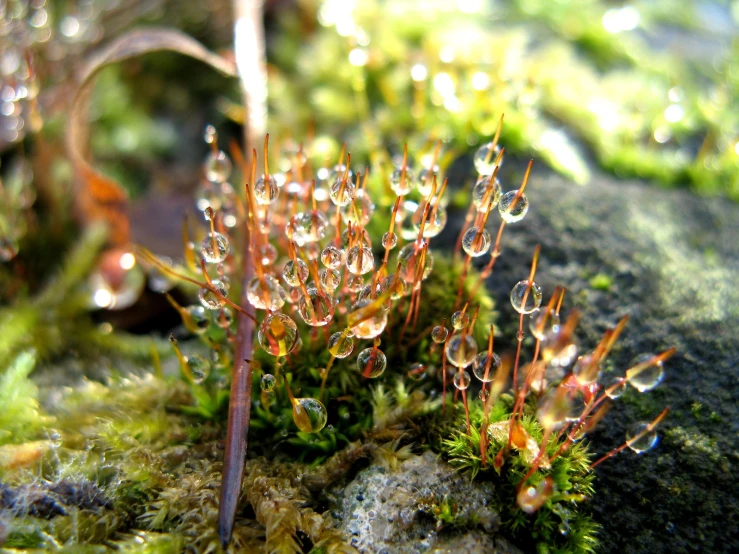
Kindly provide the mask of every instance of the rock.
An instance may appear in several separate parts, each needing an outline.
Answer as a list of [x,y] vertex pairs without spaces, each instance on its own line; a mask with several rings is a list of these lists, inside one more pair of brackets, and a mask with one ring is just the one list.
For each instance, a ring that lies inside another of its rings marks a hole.
[[[339,522],[338,527],[350,540],[351,544],[362,554],[398,554],[424,552],[442,553],[451,552],[489,553],[520,552],[501,539],[501,548],[496,545],[495,535],[499,525],[499,516],[488,505],[488,498],[492,496],[492,484],[475,482],[457,472],[430,451],[401,462],[397,469],[391,470],[377,462],[362,471],[347,485],[334,490],[334,516]],[[456,526],[438,527],[434,510],[442,502],[451,506]]]

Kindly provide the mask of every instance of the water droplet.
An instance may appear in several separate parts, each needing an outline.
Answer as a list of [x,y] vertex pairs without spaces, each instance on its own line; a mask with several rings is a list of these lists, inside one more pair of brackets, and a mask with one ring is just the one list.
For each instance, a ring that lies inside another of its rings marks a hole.
[[[662,360],[655,363],[648,363],[655,358],[653,354],[640,354],[632,363],[632,368],[626,371],[626,380],[641,393],[649,391],[653,389],[661,383],[664,377],[664,369]],[[648,364],[645,368],[642,364]]]
[[218,264],[223,262],[227,257],[230,247],[227,237],[220,233],[208,233],[201,243],[201,254],[203,258],[207,263]]
[[312,433],[320,431],[327,424],[327,411],[323,404],[318,400],[314,398],[296,398],[293,402],[293,419],[298,428],[302,431],[308,433]]
[[614,400],[620,398],[624,393],[626,389],[626,379],[618,378],[613,382],[606,388],[605,393],[608,397]]
[[261,390],[266,392],[270,392],[274,390],[277,382],[275,376],[271,374],[264,374],[261,378],[260,382]]
[[[500,152],[500,146],[491,142],[480,147],[476,152],[473,159],[475,168],[480,175],[492,175],[495,168],[495,162]],[[502,166],[502,158],[500,164]]]
[[649,423],[640,422],[633,425],[626,433],[626,441],[630,449],[635,453],[640,454],[654,448],[658,442],[658,436],[655,429],[648,431]]
[[[440,234],[446,225],[447,221],[447,212],[444,206],[435,207],[438,200],[436,198],[432,201],[430,210],[425,222],[423,236],[427,238],[432,238]],[[419,203],[411,218],[413,229],[413,238],[417,235],[420,230],[426,208],[428,202],[424,200]]]
[[529,328],[532,335],[537,339],[541,341],[551,334],[559,333],[560,329],[560,318],[554,309],[549,310],[543,309],[537,309],[532,312],[529,321]]
[[419,193],[425,197],[431,193],[433,188],[433,176],[439,172],[439,166],[435,165],[433,169],[424,168],[419,172],[416,186]]
[[361,291],[364,286],[364,282],[363,278],[359,275],[349,275],[347,282],[347,288],[352,292],[357,293]]
[[254,186],[254,197],[258,205],[269,205],[276,201],[279,194],[279,189],[274,176],[269,175],[267,179],[263,176],[259,178]]
[[398,241],[397,234],[388,232],[386,232],[382,237],[381,242],[382,246],[387,249],[392,249],[396,246]]
[[600,373],[600,365],[596,361],[594,364],[593,354],[587,354],[579,357],[572,368],[572,372],[579,385],[586,386],[596,381]]
[[233,312],[229,307],[223,306],[218,313],[214,312],[213,319],[217,326],[223,329],[229,329],[233,323],[234,319]]
[[217,310],[221,308],[226,304],[222,297],[226,297],[228,293],[227,289],[221,281],[216,279],[212,281],[212,286],[218,291],[218,295],[210,289],[201,288],[199,292],[199,299],[203,307],[210,310]]
[[194,384],[201,384],[206,380],[210,373],[210,362],[204,357],[198,354],[195,354],[187,358],[187,365],[190,371],[191,379]]
[[271,244],[267,243],[260,246],[259,249],[259,260],[263,266],[270,266],[274,264],[278,257],[278,253],[276,247]]
[[572,411],[571,404],[567,392],[560,388],[558,388],[547,393],[542,400],[537,411],[537,419],[544,429],[558,429],[565,421]]
[[345,251],[332,245],[328,245],[321,253],[321,261],[328,269],[338,269],[344,262]]
[[458,368],[465,368],[472,364],[478,352],[478,347],[473,337],[466,333],[456,333],[449,341],[446,347],[445,352],[448,361],[454,366]]
[[296,347],[298,343],[298,331],[297,326],[293,320],[288,316],[279,312],[274,312],[268,314],[259,326],[257,335],[260,346],[268,353],[273,356],[285,356],[293,351]]
[[385,355],[380,349],[376,349],[372,346],[361,351],[357,358],[357,367],[364,377],[371,378],[377,378],[383,374],[387,365],[387,360]]
[[448,329],[442,325],[436,325],[432,330],[431,337],[432,335],[432,340],[436,343],[440,344],[446,341],[449,333]]
[[348,336],[346,333],[338,332],[332,334],[328,341],[328,349],[331,354],[337,358],[345,358],[352,353],[354,346],[353,338]]
[[301,317],[308,325],[315,326],[324,326],[331,320],[334,314],[334,305],[330,296],[316,288],[311,287],[307,291],[307,295],[303,295],[300,299],[298,305],[298,311]]
[[462,240],[462,247],[467,254],[472,257],[478,257],[483,255],[488,252],[491,246],[491,238],[489,232],[483,228],[480,232],[476,226],[471,226],[465,233]]
[[532,282],[530,288],[527,280],[521,280],[513,288],[510,295],[510,300],[512,305],[517,312],[521,314],[529,314],[540,307],[542,299],[542,289],[534,282]]
[[460,330],[465,327],[470,323],[470,315],[465,311],[455,311],[451,318],[451,322],[453,329]]
[[92,293],[92,307],[115,310],[129,307],[137,301],[146,283],[146,276],[132,253],[117,249],[112,249],[103,253],[98,263],[96,270],[89,278],[89,287]]
[[477,180],[472,192],[472,202],[477,208],[478,213],[487,211],[488,207],[495,208],[499,202],[502,192],[501,185],[497,178],[491,183],[491,176],[484,176]]
[[459,390],[465,390],[469,387],[471,379],[469,373],[463,370],[455,373],[453,380],[454,386]]
[[[357,338],[364,339],[371,339],[380,335],[384,330],[387,324],[388,316],[387,312],[382,309],[377,309],[371,316],[366,318],[351,329]],[[374,301],[370,298],[356,302],[353,307],[353,310],[357,310],[369,305]]]
[[428,372],[426,364],[420,363],[412,363],[406,375],[411,379],[416,381],[420,381],[426,378]]
[[222,183],[228,180],[232,171],[232,164],[229,158],[224,152],[219,150],[215,152],[210,152],[206,157],[204,164],[205,176],[207,180],[213,183]]
[[486,350],[477,355],[473,363],[473,372],[476,378],[483,382],[489,382],[493,381],[497,372],[501,365],[501,359],[497,354],[493,353],[492,356],[488,356],[488,351]]
[[399,251],[398,258],[398,262],[401,267],[401,278],[409,285],[413,285],[417,271],[421,271],[421,280],[425,280],[430,274],[433,268],[434,259],[430,250],[426,250],[424,266],[420,268],[421,260],[421,249],[415,242],[406,245]]
[[351,202],[354,197],[355,191],[355,185],[348,179],[345,183],[342,178],[339,178],[334,181],[329,190],[329,196],[334,204],[340,207],[346,206]]
[[309,270],[307,264],[300,259],[296,259],[295,261],[290,260],[285,264],[282,275],[287,284],[293,287],[297,287],[301,282],[305,283],[309,276]]
[[403,173],[402,168],[396,168],[391,175],[391,188],[399,197],[407,194],[412,190],[414,181],[414,176],[413,172],[410,168],[406,168],[404,176]]
[[498,205],[498,209],[501,216],[506,222],[511,223],[517,222],[524,218],[528,210],[529,204],[525,194],[522,194],[514,204],[514,200],[518,191],[514,190],[506,193],[501,197]]
[[275,311],[280,309],[284,304],[284,299],[285,293],[277,279],[270,275],[265,275],[261,278],[258,276],[252,278],[247,286],[247,299],[255,308],[259,309]]
[[517,495],[517,502],[520,508],[525,512],[529,514],[533,513],[539,509],[552,495],[554,491],[554,486],[550,477],[539,483],[536,487],[532,486],[523,486]]
[[374,213],[375,207],[366,191],[360,189],[356,193],[354,200],[356,211],[351,205],[347,205],[342,212],[342,217],[346,224],[350,223],[353,225],[366,225],[371,219],[372,214]]
[[206,309],[202,306],[196,305],[192,305],[185,308],[187,315],[183,320],[186,328],[191,332],[195,334],[202,334],[206,332],[210,326],[211,320]]
[[317,242],[325,237],[328,224],[328,220],[324,213],[319,210],[314,211],[296,213],[290,220],[288,234],[294,242],[300,246]]
[[320,270],[318,274],[319,276],[319,281],[321,285],[327,292],[332,293],[337,289],[340,284],[341,280],[341,273],[334,269],[330,269],[326,268]]
[[354,246],[347,252],[346,267],[350,272],[356,275],[362,275],[372,270],[374,265],[374,257],[371,249],[367,247]]

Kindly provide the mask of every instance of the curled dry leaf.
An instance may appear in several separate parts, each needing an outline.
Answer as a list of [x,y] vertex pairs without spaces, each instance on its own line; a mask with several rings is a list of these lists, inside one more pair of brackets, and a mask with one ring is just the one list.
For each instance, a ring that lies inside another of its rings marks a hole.
[[94,169],[84,156],[88,148],[89,131],[86,113],[96,76],[105,66],[156,51],[172,51],[200,60],[224,75],[236,77],[236,66],[230,61],[210,51],[198,42],[179,31],[158,28],[131,31],[116,39],[93,54],[79,73],[78,86],[74,95],[66,136],[68,153],[74,169],[76,185],[75,200],[78,212],[84,223],[102,219],[109,225],[109,240],[114,245],[125,245],[129,239],[129,223],[126,210],[127,195],[118,183]]

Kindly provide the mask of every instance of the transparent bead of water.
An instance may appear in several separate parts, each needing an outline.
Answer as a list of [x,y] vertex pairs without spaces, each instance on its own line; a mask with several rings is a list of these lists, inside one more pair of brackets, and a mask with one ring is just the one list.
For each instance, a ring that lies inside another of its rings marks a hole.
[[449,331],[447,328],[441,325],[436,325],[432,330],[431,336],[433,341],[438,344],[444,343],[448,337]]
[[305,433],[312,433],[320,431],[326,425],[328,417],[325,406],[317,399],[313,398],[296,398],[293,402],[293,419],[298,428]]
[[[481,146],[476,152],[473,159],[475,168],[480,175],[492,175],[495,168],[495,162],[500,152],[500,146],[491,142]],[[502,158],[500,164],[502,167]]]
[[341,274],[338,270],[325,268],[320,270],[318,274],[320,283],[323,288],[328,292],[333,293],[337,289],[340,284],[341,280]]
[[454,386],[459,390],[465,390],[469,387],[471,379],[469,373],[464,370],[455,373],[453,380]]
[[457,333],[448,342],[445,350],[445,354],[449,363],[455,367],[464,369],[473,363],[478,351],[478,347],[473,337],[466,333]]
[[551,390],[543,397],[537,410],[537,419],[544,429],[556,429],[561,427],[571,412],[571,404],[567,394],[561,394],[559,390]]
[[398,300],[405,294],[405,282],[400,278],[396,278],[396,274],[391,274],[384,278],[381,284],[381,292],[390,291],[390,298],[393,300]]
[[372,270],[374,266],[374,257],[371,249],[364,246],[354,246],[347,252],[346,267],[350,272],[356,275],[362,275]]
[[527,280],[522,280],[517,283],[510,292],[510,300],[513,307],[519,314],[529,314],[540,307],[542,299],[542,289],[534,282],[532,282],[530,288]]
[[321,253],[321,261],[328,269],[338,269],[344,262],[345,251],[332,245],[328,245]]
[[[384,330],[387,324],[388,318],[387,310],[382,309],[378,309],[371,316],[366,318],[351,329],[355,336],[360,339],[371,339],[380,335]],[[370,305],[373,301],[371,298],[356,302],[352,309],[357,310]]]
[[285,356],[294,351],[298,343],[298,331],[296,323],[288,316],[280,312],[271,312],[265,318],[258,327],[257,336],[260,346],[269,354],[276,357]]
[[380,349],[376,349],[372,346],[361,351],[357,358],[357,368],[362,375],[367,378],[376,378],[380,376],[385,372],[387,365],[387,360],[385,355]]
[[495,208],[499,203],[502,193],[502,188],[498,179],[492,180],[491,175],[480,177],[473,188],[472,195],[472,202],[476,207],[478,212],[483,212],[487,211],[488,207]]
[[300,316],[308,325],[315,326],[324,326],[330,322],[334,314],[334,305],[330,296],[317,288],[312,287],[307,290],[307,295],[302,295],[298,303],[298,311]]
[[351,243],[355,244],[360,243],[369,248],[372,248],[372,243],[371,238],[366,230],[355,227],[352,227],[350,234],[349,229],[347,229],[342,232],[341,239],[341,245],[346,251]]
[[191,332],[195,334],[202,334],[206,332],[210,326],[211,320],[206,309],[202,306],[196,305],[185,307],[184,309],[189,316],[190,321],[186,321],[185,324],[186,328]]
[[277,382],[275,376],[271,374],[265,374],[261,377],[260,384],[261,390],[266,392],[270,392],[274,390]]
[[498,209],[501,216],[507,223],[513,223],[522,220],[528,211],[529,203],[524,193],[515,201],[518,190],[513,191],[510,191],[502,195],[498,204]]
[[[336,164],[330,172],[324,177],[322,169],[318,171],[317,177],[321,179],[325,178],[328,182],[332,183],[336,181],[344,178],[346,170],[346,164]],[[351,183],[354,179],[354,173],[350,168],[347,175],[347,181]]]
[[328,349],[331,354],[337,358],[346,358],[352,353],[354,346],[354,342],[352,337],[348,336],[348,334],[340,332],[336,332],[329,337],[328,344]]
[[218,295],[210,289],[201,288],[199,292],[199,299],[203,307],[210,310],[218,310],[225,305],[225,300],[222,298],[227,296],[228,290],[221,281],[216,279],[212,281],[212,286],[218,291]]
[[451,318],[451,322],[452,326],[455,330],[460,330],[467,326],[470,322],[470,315],[465,311],[455,311]]
[[411,380],[420,381],[426,378],[428,373],[428,369],[426,365],[422,363],[413,363],[409,368],[407,375]]
[[265,206],[275,202],[279,195],[279,188],[276,180],[273,175],[269,175],[267,179],[263,176],[259,178],[254,186],[254,196],[257,204]]
[[271,266],[277,260],[278,254],[276,247],[271,244],[267,243],[268,244],[262,244],[259,248],[259,260],[263,266]]
[[188,357],[186,362],[191,376],[192,382],[195,384],[201,384],[206,380],[210,373],[210,362],[202,356],[198,354],[193,355]]
[[389,232],[386,232],[382,237],[381,241],[382,247],[388,249],[392,249],[396,246],[398,241],[397,234]]
[[205,178],[212,183],[222,183],[228,180],[232,171],[232,162],[226,154],[225,152],[219,150],[215,152],[209,152],[205,159],[204,164]]
[[359,224],[364,226],[368,224],[375,210],[375,206],[366,192],[361,189],[356,192],[354,200],[356,211],[351,204],[347,205],[342,212],[342,217],[345,223],[355,225]]
[[214,312],[213,319],[217,326],[221,328],[226,329],[230,328],[234,320],[233,311],[229,307],[223,306],[219,312]]
[[284,265],[282,276],[286,283],[292,287],[297,287],[301,282],[305,283],[309,276],[309,269],[306,263],[297,257],[295,261],[290,260]]
[[624,393],[626,389],[626,380],[621,378],[617,378],[605,388],[605,394],[613,400],[620,398]]
[[592,384],[598,379],[600,372],[600,366],[596,361],[594,364],[593,354],[586,354],[578,357],[572,369],[573,375],[580,385],[585,386]]
[[545,309],[537,309],[530,314],[529,327],[531,334],[538,340],[542,341],[547,337],[560,331],[560,317],[554,309],[547,310]]
[[424,168],[419,172],[416,183],[416,188],[421,195],[425,197],[431,193],[433,189],[433,176],[439,172],[439,166],[435,165],[433,169]]
[[348,289],[352,292],[357,293],[363,289],[364,285],[364,281],[361,275],[349,275],[346,285]]
[[486,350],[477,354],[473,363],[473,373],[478,380],[485,383],[493,381],[497,372],[501,365],[501,358],[495,353],[488,357],[488,351]]
[[338,206],[341,207],[347,206],[352,200],[355,194],[355,185],[349,180],[345,182],[341,179],[336,179],[330,187],[329,191],[329,195],[333,203]]
[[462,247],[467,254],[471,257],[478,257],[483,255],[488,252],[491,246],[491,238],[489,233],[485,228],[480,232],[476,226],[471,226],[465,233],[462,240]]
[[408,194],[413,189],[414,179],[413,171],[409,168],[405,168],[405,174],[404,176],[402,168],[396,168],[391,175],[391,188],[399,197]]
[[290,231],[292,234],[292,240],[300,246],[317,242],[325,237],[327,228],[329,223],[325,214],[319,210],[311,211],[305,212],[301,212],[294,215],[290,220]]
[[[650,391],[659,385],[662,381],[664,377],[664,368],[662,360],[657,362],[649,364],[646,368],[634,370],[630,369],[626,371],[626,379],[628,383],[642,393]],[[642,354],[632,361],[632,367],[647,362],[655,356],[652,354]]]
[[640,454],[654,448],[658,442],[658,436],[656,430],[646,431],[649,427],[649,423],[639,422],[630,427],[626,434],[626,441],[630,449],[635,453]]
[[95,270],[88,280],[88,286],[91,293],[91,308],[116,310],[126,308],[134,304],[138,299],[146,284],[146,277],[140,265],[133,254],[122,249],[109,249],[102,254]]
[[276,311],[280,309],[284,304],[285,293],[277,279],[270,275],[264,275],[263,278],[256,276],[251,279],[247,285],[247,300],[257,309]]
[[416,242],[405,245],[398,254],[398,262],[401,267],[401,277],[407,285],[412,285],[416,277],[417,272],[420,272],[421,280],[425,280],[430,274],[433,268],[434,259],[430,250],[426,249],[425,259],[423,267],[420,266],[421,262],[421,248],[417,248]]
[[229,252],[230,246],[227,237],[220,233],[216,232],[217,233],[208,233],[201,243],[201,254],[204,260],[208,263],[216,264],[221,263],[225,260]]
[[[447,221],[447,212],[445,207],[441,205],[436,206],[437,199],[432,202],[430,210],[425,222],[424,227],[423,236],[427,238],[432,238],[438,235],[445,228]],[[420,230],[427,202],[422,200],[418,205],[411,219],[415,237]]]

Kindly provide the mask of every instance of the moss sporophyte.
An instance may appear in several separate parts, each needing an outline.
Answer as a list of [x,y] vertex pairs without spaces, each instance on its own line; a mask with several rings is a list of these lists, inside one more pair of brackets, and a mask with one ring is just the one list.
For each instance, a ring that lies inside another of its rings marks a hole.
[[[230,151],[243,175],[241,191],[227,183],[233,170],[231,158],[218,147],[215,129],[209,126],[205,136],[212,149],[205,161],[197,203],[209,227],[194,241],[185,223],[183,266],[170,266],[142,247],[136,248],[139,261],[167,277],[198,286],[200,304],[182,308],[170,297],[188,330],[204,338],[213,353],[211,360],[197,354],[185,357],[173,339],[183,376],[195,390],[196,408],[204,415],[216,415],[228,380],[231,388],[218,529],[223,547],[229,544],[239,500],[251,416],[258,431],[286,429],[285,406],[300,432],[298,443],[312,444],[311,433],[325,438],[325,425],[331,424],[330,434],[347,441],[369,431],[359,415],[346,412],[366,409],[365,383],[401,378],[420,394],[441,397],[420,412],[433,419],[435,442],[453,465],[473,472],[494,470],[502,481],[497,505],[503,514],[514,513],[504,524],[514,536],[527,529],[538,542],[576,551],[593,550],[595,525],[576,508],[592,494],[592,468],[626,448],[640,454],[657,444],[655,427],[666,416],[667,408],[652,421],[637,423],[623,444],[592,463],[583,438],[604,416],[628,384],[645,393],[662,380],[663,363],[675,350],[639,357],[623,376],[605,383],[600,369],[629,320],[623,317],[591,351],[581,352],[575,333],[580,316],[576,309],[561,317],[565,288],[557,288],[543,305],[544,292],[535,281],[540,248],[536,247],[527,277],[512,285],[510,304],[519,315],[516,353],[496,352],[492,302],[482,284],[500,256],[504,228],[524,218],[530,206],[525,192],[533,166],[530,162],[519,188],[504,193],[497,177],[505,155],[496,136],[475,154],[475,167],[479,175],[454,253],[434,252],[430,244],[447,223],[446,180],[437,162],[442,143],[435,146],[423,165],[414,168],[406,148],[394,167],[385,167],[383,175],[370,180],[367,169],[352,166],[351,156],[344,148],[333,166],[316,167],[306,146],[287,143],[278,154],[279,173],[271,171],[269,137],[265,138],[260,177],[256,149],[248,162],[235,145]],[[522,363],[523,341],[528,331],[535,340],[531,362]],[[494,241],[486,227],[496,210],[501,218]],[[490,257],[480,271],[471,264],[474,258]],[[375,211],[374,197],[387,206],[387,212]],[[322,452],[339,448],[335,439]]]

